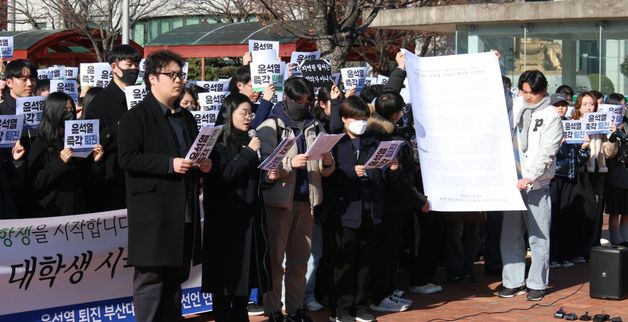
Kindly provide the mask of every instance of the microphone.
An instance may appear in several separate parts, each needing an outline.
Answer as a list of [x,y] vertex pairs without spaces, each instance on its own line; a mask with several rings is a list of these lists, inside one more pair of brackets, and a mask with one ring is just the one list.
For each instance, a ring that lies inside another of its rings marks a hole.
[[[256,138],[257,136],[256,130],[254,129],[250,129],[248,132],[248,136],[251,138]],[[255,152],[257,152],[258,159],[261,161],[262,159],[261,152],[259,149]]]

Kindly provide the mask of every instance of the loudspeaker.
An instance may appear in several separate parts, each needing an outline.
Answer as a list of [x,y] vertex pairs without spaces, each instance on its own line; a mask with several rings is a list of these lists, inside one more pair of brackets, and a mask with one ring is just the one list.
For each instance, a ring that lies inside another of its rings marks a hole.
[[596,246],[591,249],[590,264],[590,297],[595,298],[621,300],[628,297],[628,248],[621,246]]

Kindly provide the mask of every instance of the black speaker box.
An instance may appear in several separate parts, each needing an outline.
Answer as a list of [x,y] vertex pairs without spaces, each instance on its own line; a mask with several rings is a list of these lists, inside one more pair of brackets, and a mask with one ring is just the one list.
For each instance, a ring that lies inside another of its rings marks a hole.
[[604,299],[621,300],[628,297],[628,248],[621,246],[596,246],[591,249],[590,264],[590,297]]

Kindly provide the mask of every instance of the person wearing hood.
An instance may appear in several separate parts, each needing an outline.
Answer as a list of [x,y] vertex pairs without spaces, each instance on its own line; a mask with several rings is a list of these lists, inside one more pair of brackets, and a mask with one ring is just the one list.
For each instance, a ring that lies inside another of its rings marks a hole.
[[285,321],[307,322],[312,320],[305,315],[303,308],[306,270],[311,250],[311,240],[314,208],[322,203],[323,197],[321,179],[334,173],[335,167],[331,153],[324,154],[322,160],[310,160],[306,152],[313,143],[317,135],[324,132],[324,128],[311,114],[314,97],[314,92],[310,82],[302,77],[291,77],[284,82],[285,99],[274,107],[269,118],[258,127],[257,133],[261,141],[261,158],[266,159],[284,138],[297,138],[277,169],[265,173],[263,181],[270,186],[262,192],[267,217],[267,229],[271,256],[272,290],[264,294],[264,311],[269,317],[269,321],[284,321],[281,299],[281,283],[284,278],[284,269],[281,265],[286,257],[285,276],[285,304],[288,315]]
[[125,186],[124,175],[118,163],[118,151],[117,141],[119,121],[128,110],[124,89],[127,86],[135,85],[139,71],[138,67],[141,57],[136,49],[129,45],[120,45],[113,48],[107,55],[107,60],[111,64],[113,79],[93,100],[90,107],[85,113],[85,119],[98,119],[100,123],[100,140],[106,153],[104,158],[105,172],[105,181],[100,194],[109,196],[103,199],[103,204],[97,206],[97,210],[102,211],[126,208],[125,195]]
[[[563,135],[562,121],[554,109],[550,107],[550,98],[547,94],[547,80],[541,71],[529,70],[521,74],[518,83],[518,88],[523,97],[523,105],[515,112],[514,127],[512,134],[519,179],[517,185],[527,209],[526,211],[504,212],[501,239],[501,252],[503,264],[502,279],[502,288],[498,293],[499,297],[508,298],[527,293],[527,299],[531,301],[539,301],[543,299],[549,278],[549,260],[551,205],[549,188],[550,182],[554,175],[556,166],[556,157]],[[523,237],[526,231],[532,255],[532,260],[527,280],[525,279],[526,263],[526,244]]]

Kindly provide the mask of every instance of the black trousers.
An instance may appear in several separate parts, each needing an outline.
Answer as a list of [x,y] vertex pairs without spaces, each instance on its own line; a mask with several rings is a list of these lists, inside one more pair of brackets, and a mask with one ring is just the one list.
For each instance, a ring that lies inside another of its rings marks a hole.
[[216,322],[249,322],[247,307],[248,303],[248,297],[242,296],[230,296],[218,294],[212,294],[213,304],[213,309],[214,317]]
[[502,270],[502,264],[500,246],[501,231],[503,215],[503,212],[487,212],[487,220],[484,226],[484,247],[485,269],[486,272],[497,272]]
[[445,226],[444,215],[441,213],[430,212],[426,214],[418,214],[415,218],[415,238],[417,239],[414,244],[413,255],[414,257],[412,262],[410,278],[411,286],[421,286],[433,282],[438,266],[442,259],[444,238]]
[[413,215],[413,211],[405,212],[387,212],[378,228],[376,237],[373,267],[371,271],[371,277],[373,292],[373,303],[379,303],[386,297],[391,295],[395,288],[394,280],[402,248],[404,225],[407,217]]
[[164,322],[183,321],[181,304],[182,296],[181,284],[188,279],[190,271],[193,224],[185,224],[185,237],[183,253],[183,262],[181,266],[171,267],[135,267],[133,285],[134,289],[133,298],[136,321],[141,322]]
[[334,277],[334,287],[330,292],[330,309],[332,313],[347,314],[355,314],[357,310],[368,306],[369,274],[373,257],[373,249],[375,238],[375,233],[376,227],[370,217],[363,217],[362,222],[360,227],[355,229],[340,226],[336,228],[334,253],[333,255]]

